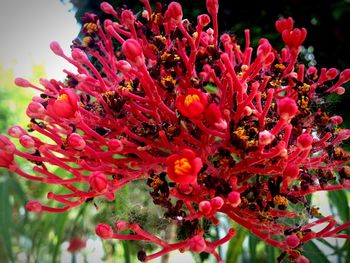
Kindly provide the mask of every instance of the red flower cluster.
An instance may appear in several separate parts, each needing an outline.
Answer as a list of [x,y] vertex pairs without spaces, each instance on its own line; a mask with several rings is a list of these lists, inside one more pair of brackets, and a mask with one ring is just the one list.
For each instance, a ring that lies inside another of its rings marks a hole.
[[[174,250],[210,253],[222,262],[216,248],[233,237],[236,231],[232,229],[220,240],[210,241],[200,222],[203,217],[214,225],[219,223],[216,215],[219,211],[249,230],[267,243],[283,250],[282,254],[297,262],[308,262],[307,258],[302,256],[303,244],[313,239],[329,237],[346,238],[350,236],[339,232],[350,226],[350,221],[339,226],[331,216],[321,217],[305,198],[310,193],[350,188],[349,155],[339,146],[350,137],[350,131],[341,127],[342,118],[329,113],[324,103],[325,96],[333,92],[339,94],[345,93],[342,85],[350,79],[350,70],[339,71],[331,69],[308,67],[298,61],[298,54],[307,30],[294,28],[293,18],[282,19],[276,22],[276,27],[286,45],[281,52],[274,49],[266,38],[260,40],[255,55],[250,43],[249,29],[245,31],[245,47],[241,48],[235,37],[225,33],[219,38],[217,16],[219,5],[217,0],[207,0],[208,15],[199,15],[197,25],[190,25],[184,19],[181,5],[175,2],[164,8],[160,3],[153,11],[148,0],[142,0],[146,8],[139,18],[129,10],[117,9],[106,3],[101,3],[101,9],[118,21],[106,20],[102,27],[95,14],[84,15],[83,40],[74,40],[71,56],[65,55],[56,41],[50,45],[53,52],[73,64],[77,69],[78,74],[66,70],[67,81],[41,80],[42,87],[38,87],[20,78],[16,79],[16,85],[37,89],[42,93],[28,105],[27,114],[31,119],[28,130],[15,126],[9,129],[8,135],[18,139],[25,151],[18,150],[7,137],[0,135],[0,166],[10,169],[26,179],[62,186],[68,193],[48,193],[48,198],[57,201],[59,205],[51,207],[34,200],[27,203],[27,210],[35,212],[63,212],[98,196],[113,200],[116,190],[136,180],[144,181],[149,187],[152,200],[168,211],[164,215],[186,233],[177,243],[170,244],[147,232],[139,224],[117,221],[114,228],[101,222],[96,228],[96,233],[103,239],[141,240],[158,244],[163,249],[152,255],[140,250],[138,257],[141,261],[148,261]],[[28,174],[17,166],[14,156],[26,159],[33,164],[33,174]],[[68,175],[54,173],[52,167],[59,167],[67,171]],[[291,228],[286,220],[294,220],[298,225]],[[85,245],[80,243],[70,249],[74,251]],[[295,204],[304,207],[303,211],[295,211]],[[314,230],[317,224],[322,230]],[[43,135],[51,140],[42,140]],[[212,28],[207,28],[212,20]]]

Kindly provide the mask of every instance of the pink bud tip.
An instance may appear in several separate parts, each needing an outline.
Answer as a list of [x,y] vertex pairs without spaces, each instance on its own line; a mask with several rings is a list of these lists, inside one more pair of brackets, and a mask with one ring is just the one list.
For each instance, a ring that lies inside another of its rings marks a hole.
[[309,263],[309,262],[308,258],[302,255],[301,255],[296,259],[296,263]]
[[349,81],[350,79],[350,69],[346,69],[340,73],[339,80],[340,83],[344,83]]
[[82,150],[86,147],[86,143],[84,139],[80,135],[76,133],[72,133],[69,137],[68,140],[68,144],[76,150]]
[[293,99],[286,97],[279,101],[278,106],[278,113],[282,119],[288,120],[292,118],[296,115],[298,111],[298,107],[296,103]]
[[297,165],[293,163],[289,163],[286,167],[284,171],[283,172],[283,176],[286,177],[293,179],[297,178],[299,174],[300,169],[299,169],[298,165]]
[[124,231],[126,228],[127,230],[127,228],[129,224],[126,222],[122,220],[118,220],[115,224],[115,228],[119,231]]
[[181,21],[183,16],[182,5],[177,2],[171,2],[169,5],[165,15],[170,21],[176,24],[179,24]]
[[221,197],[217,196],[217,197],[212,198],[210,201],[211,204],[214,209],[219,209],[223,206],[224,202],[224,201]]
[[113,7],[112,5],[107,2],[102,2],[100,5],[100,6],[101,9],[104,13],[113,15],[117,13],[116,12]]
[[122,46],[122,51],[124,55],[125,55],[129,62],[137,67],[138,67],[142,66],[145,62],[142,49],[140,45],[137,40],[133,39],[129,39],[125,41]]
[[42,210],[42,206],[38,201],[32,200],[28,202],[27,201],[25,208],[26,206],[26,209],[30,212],[40,213]]
[[199,204],[199,210],[202,214],[207,215],[209,215],[212,209],[211,203],[208,201],[201,201]]
[[19,138],[27,133],[26,132],[26,131],[21,127],[17,125],[13,125],[15,126],[10,127],[8,130],[9,137],[10,136],[14,138]]
[[207,26],[210,22],[210,17],[208,15],[204,14],[201,15],[200,14],[197,18],[197,22],[199,26],[200,25],[203,27]]
[[337,69],[333,68],[329,69],[326,73],[326,76],[328,80],[331,80],[335,78],[339,73],[339,71]]
[[336,116],[332,116],[330,119],[330,121],[334,124],[339,125],[343,123],[343,118],[341,116],[337,115]]
[[241,203],[240,194],[240,193],[236,191],[233,191],[228,194],[228,198],[227,198],[229,203],[234,207],[239,207],[237,206]]
[[22,78],[18,77],[16,78],[15,79],[15,85],[20,86],[18,87],[23,87],[27,88],[28,87],[32,87],[32,84],[28,81]]
[[297,139],[297,145],[299,149],[304,150],[309,149],[311,147],[313,140],[313,139],[312,135],[308,134],[304,134],[300,135]]
[[101,223],[96,226],[95,231],[97,235],[104,239],[110,239],[112,238],[114,233],[112,227],[106,224]]
[[270,131],[265,130],[259,133],[259,144],[262,145],[267,145],[271,143],[273,141],[275,137]]
[[116,139],[112,139],[108,141],[108,146],[110,150],[120,152],[122,151],[124,147],[122,142],[120,140]]
[[280,19],[275,22],[275,26],[278,32],[281,33],[285,30],[291,31],[293,28],[294,24],[294,20],[290,17],[286,18]]
[[340,86],[341,87],[336,88],[335,92],[339,95],[343,95],[345,92],[345,88]]
[[28,117],[33,118],[42,118],[46,110],[42,104],[38,102],[34,101],[29,104],[26,110],[26,113]]
[[101,172],[97,171],[99,172],[94,172],[94,173],[90,175],[89,182],[90,186],[95,192],[99,192],[100,193],[106,191],[108,184],[108,180],[105,174]]
[[290,235],[289,234],[286,238],[286,242],[289,247],[293,248],[297,247],[300,243],[300,241],[298,237],[294,234]]
[[27,135],[24,135],[20,137],[19,141],[21,145],[25,148],[31,148],[35,146],[35,142],[34,141],[31,137]]
[[183,194],[187,195],[192,193],[193,189],[193,186],[191,184],[187,184],[181,183],[178,187],[180,192]]
[[64,53],[60,45],[57,41],[54,41],[50,43],[50,48],[53,52],[55,54],[59,56],[64,56]]
[[202,252],[207,248],[205,240],[202,236],[197,235],[193,237],[187,242],[189,242],[190,250],[194,252],[198,252],[198,253]]
[[134,24],[135,20],[135,17],[133,13],[129,10],[124,10],[121,15],[121,19],[123,23],[124,24],[129,27]]
[[131,70],[131,65],[125,60],[119,60],[116,64],[117,68],[124,73],[125,72],[127,72]]
[[219,6],[218,0],[207,0],[206,2],[206,6],[209,14],[212,16],[216,16],[218,12]]
[[89,61],[87,56],[85,52],[78,48],[74,48],[72,51],[72,58],[76,61],[80,63],[85,63]]

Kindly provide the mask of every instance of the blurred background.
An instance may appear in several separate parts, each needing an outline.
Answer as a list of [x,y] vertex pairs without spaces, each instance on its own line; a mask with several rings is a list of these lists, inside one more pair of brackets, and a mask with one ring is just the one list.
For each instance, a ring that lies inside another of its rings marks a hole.
[[[114,203],[104,203],[104,200],[96,200],[72,211],[60,214],[28,214],[23,207],[26,201],[31,199],[46,200],[45,193],[49,191],[47,186],[22,180],[17,176],[0,168],[0,262],[135,262],[137,251],[144,248],[152,249],[141,243],[117,242],[102,242],[94,235],[94,225],[102,220],[111,224],[116,220],[124,217],[146,224],[146,227],[164,231],[166,224],[161,222],[160,214],[148,200],[147,189],[141,187],[123,188]],[[6,133],[8,127],[19,123],[25,126],[29,120],[24,114],[26,106],[34,93],[30,90],[15,87],[13,81],[15,77],[23,77],[37,84],[41,78],[64,79],[63,68],[72,69],[70,65],[49,51],[49,42],[57,40],[68,54],[72,40],[79,37],[80,17],[86,12],[93,12],[105,19],[99,8],[101,0],[88,1],[84,0],[0,0],[0,8],[0,133]],[[307,27],[308,33],[301,56],[306,64],[322,67],[334,67],[342,70],[350,66],[350,46],[348,42],[350,34],[350,0],[315,0],[303,1],[299,0],[259,1],[253,4],[249,1],[238,1],[220,0],[219,23],[220,31],[234,33],[243,43],[243,30],[247,28],[251,30],[252,46],[256,47],[258,39],[265,37],[278,49],[284,46],[274,27],[274,23],[278,18],[293,16],[296,27]],[[279,251],[264,244],[244,229],[237,226],[238,234],[220,253],[227,262],[275,262]],[[350,262],[350,243],[326,240],[305,245],[305,254],[314,262],[329,262],[346,263]],[[348,192],[337,192],[312,197],[316,205],[322,203],[321,212],[325,214],[332,213],[341,223],[350,220]],[[350,128],[350,120],[346,104],[349,100],[350,91],[343,96],[329,98],[329,110],[339,113],[344,117],[346,126]],[[205,1],[181,0],[184,11],[184,17],[196,24],[196,15],[205,12]],[[189,253],[161,259],[156,262],[214,262],[204,254],[193,258]],[[137,11],[142,7],[137,0],[110,1],[115,6],[124,5]],[[219,229],[214,228],[209,231],[214,238],[223,234]],[[222,220],[223,228],[235,223]],[[165,5],[172,1],[160,1]]]

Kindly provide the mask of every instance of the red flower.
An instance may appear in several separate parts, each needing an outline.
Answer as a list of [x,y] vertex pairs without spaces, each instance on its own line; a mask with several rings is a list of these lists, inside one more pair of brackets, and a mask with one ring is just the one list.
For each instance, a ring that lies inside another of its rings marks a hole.
[[174,154],[168,157],[166,161],[167,166],[167,170],[169,178],[175,182],[180,183],[191,184],[196,182],[198,173],[202,167],[202,162],[200,158],[196,156],[192,150],[188,149],[184,149],[180,154]]
[[285,30],[291,31],[293,29],[294,21],[291,17],[286,18],[280,19],[279,20],[275,22],[275,26],[278,32],[281,33]]
[[291,49],[298,49],[305,39],[306,38],[307,32],[305,28],[300,29],[296,28],[296,29],[290,31],[288,30],[284,30],[282,33],[282,38],[286,45]]
[[188,93],[186,96],[182,94],[177,97],[176,102],[176,106],[178,110],[179,110],[181,114],[189,118],[196,118],[200,117],[204,110],[207,104],[207,98],[206,94],[194,88],[190,88],[189,90],[188,88]]
[[65,118],[73,118],[78,108],[78,97],[72,89],[64,88],[66,89],[62,89],[58,98],[49,100],[48,108],[48,112],[53,115]]
[[13,143],[6,137],[0,134],[0,167],[8,167],[13,164],[14,158],[15,147]]

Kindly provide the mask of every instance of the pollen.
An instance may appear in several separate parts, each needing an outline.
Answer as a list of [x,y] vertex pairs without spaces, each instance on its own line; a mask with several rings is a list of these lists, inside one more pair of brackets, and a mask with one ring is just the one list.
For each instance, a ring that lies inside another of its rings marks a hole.
[[92,40],[92,38],[88,36],[86,37],[84,37],[82,41],[82,46],[84,47],[88,47],[90,43]]
[[192,104],[192,103],[196,101],[200,101],[200,100],[199,96],[195,94],[190,94],[192,95],[187,95],[185,98],[184,105],[187,107]]
[[98,27],[97,24],[93,23],[85,23],[83,27],[86,31],[89,34],[94,33],[98,31]]
[[161,82],[162,86],[166,88],[174,86],[176,82],[171,75],[168,75],[164,77],[161,80]]
[[280,195],[276,195],[273,199],[273,201],[274,205],[278,207],[278,209],[279,209],[283,210],[287,208],[288,204],[288,201],[286,197]]
[[237,135],[238,138],[242,140],[248,140],[249,138],[249,137],[246,133],[245,129],[243,127],[239,127],[238,129],[237,127],[237,130],[233,132],[236,136]]
[[279,70],[283,71],[285,68],[286,67],[282,64],[275,64],[274,67]]
[[57,99],[59,100],[68,101],[68,95],[67,94],[64,94],[60,95]]
[[180,159],[175,161],[174,166],[174,172],[179,175],[185,175],[189,173],[191,171],[192,167],[188,159],[186,158],[182,158]]

